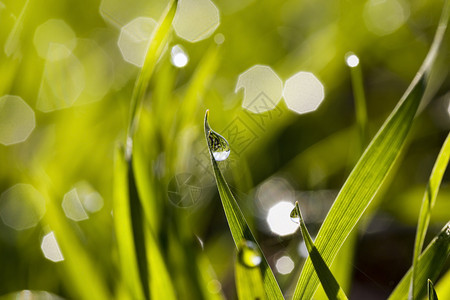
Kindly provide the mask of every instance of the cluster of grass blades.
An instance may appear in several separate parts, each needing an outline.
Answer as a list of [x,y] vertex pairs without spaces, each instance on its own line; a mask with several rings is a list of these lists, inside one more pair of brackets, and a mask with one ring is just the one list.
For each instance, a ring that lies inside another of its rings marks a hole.
[[[403,149],[427,85],[427,80],[448,24],[449,14],[449,2],[446,1],[439,25],[432,46],[419,71],[395,108],[371,141],[344,184],[313,242],[304,224],[297,202],[291,216],[298,221],[308,250],[309,256],[303,268],[292,299],[312,299],[320,281],[329,299],[348,299],[328,267],[351,232],[358,223],[366,209],[379,190]],[[450,222],[445,226],[440,233],[428,246],[424,252],[420,253],[422,248],[430,216],[430,212],[434,204],[441,180],[449,160],[450,142],[447,138],[438,157],[430,178],[421,209],[414,251],[413,266],[396,288],[389,299],[394,299],[419,299],[426,294],[428,288],[429,299],[435,299],[436,295],[431,282],[436,280],[450,252]],[[255,297],[261,291],[255,291],[255,286],[264,286],[265,296],[270,299],[283,299],[283,295],[263,254],[222,174],[217,161],[227,158],[222,154],[229,150],[228,142],[221,136],[212,130],[208,122],[209,111],[207,111],[204,119],[205,135],[217,186],[229,227],[238,252],[243,252],[242,246],[251,243],[259,254],[261,262],[247,271],[247,275],[243,276],[242,266],[238,263],[236,267],[238,295]],[[262,282],[257,283],[259,277]]]

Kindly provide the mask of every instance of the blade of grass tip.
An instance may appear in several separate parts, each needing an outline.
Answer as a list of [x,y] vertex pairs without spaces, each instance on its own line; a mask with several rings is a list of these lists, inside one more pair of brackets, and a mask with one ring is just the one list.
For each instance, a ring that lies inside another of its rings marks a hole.
[[169,34],[176,9],[176,1],[170,0],[163,15],[158,23],[159,25],[154,31],[151,37],[145,58],[144,63],[136,80],[131,99],[129,122],[127,130],[127,140],[132,139],[137,124],[139,119],[139,110],[149,83],[151,77],[159,57],[160,57],[169,38]]
[[[425,89],[428,75],[436,56],[448,22],[448,12],[444,11],[432,45],[429,52],[417,74],[396,107],[375,136],[352,171],[341,190],[320,229],[316,239],[315,244],[327,264],[331,263],[345,240],[355,226],[383,183],[403,147]],[[293,299],[311,299],[314,294],[319,282],[310,259],[308,259],[303,268],[294,293]],[[448,7],[448,1],[445,6]]]
[[319,252],[315,246],[313,241],[307,229],[303,219],[299,206],[297,201],[293,210],[291,213],[291,219],[295,222],[300,224],[301,233],[302,233],[308,253],[319,279],[328,298],[333,300],[336,299],[341,300],[348,299],[344,292],[330,270]]
[[144,299],[144,292],[140,276],[136,252],[131,215],[130,201],[129,199],[128,162],[125,157],[125,150],[121,147],[117,147],[115,152],[114,173],[113,202],[113,211],[115,232],[116,236],[119,255],[122,278],[126,283],[129,293],[133,299]]
[[412,270],[413,270],[412,274],[409,298],[412,299],[412,295],[414,294],[414,287],[413,283],[417,271],[415,267],[420,253],[422,249],[432,210],[435,204],[437,195],[446,169],[450,158],[450,133],[444,142],[431,173],[429,180],[423,199],[420,211],[415,240],[413,259]]
[[355,108],[356,120],[359,130],[360,136],[361,152],[363,151],[365,146],[366,146],[368,134],[367,124],[368,122],[366,103],[362,74],[359,59],[354,53],[351,52],[346,55],[346,62],[350,69],[351,80],[352,84],[355,104]]
[[[414,283],[415,288],[414,291],[414,299],[420,299],[425,296],[427,288],[427,279],[434,281],[436,281],[440,273],[445,266],[445,263],[450,253],[450,222],[448,222],[438,235],[438,236],[433,239],[424,251],[419,257],[416,268],[417,272]],[[407,299],[409,293],[409,289],[412,273],[412,268],[410,268],[388,298],[390,300],[402,300]]]
[[25,14],[29,5],[30,0],[26,0],[26,1],[11,31],[6,40],[4,48],[5,54],[9,57],[13,54],[17,54],[17,51],[19,47],[19,42],[21,33],[23,26]]
[[428,283],[427,287],[428,297],[429,300],[438,300],[438,298],[435,290],[434,289],[432,281],[429,279],[428,278]]
[[[225,139],[210,129],[208,122],[208,117],[209,111],[206,111],[204,123],[205,132],[205,136],[210,155],[217,186],[229,227],[236,246],[237,247],[242,240],[251,241],[257,246],[259,251],[262,252],[247,223],[222,174],[219,168],[211,148],[213,146],[220,146],[220,144],[224,142],[228,145]],[[264,286],[268,299],[284,299],[281,291],[270,267],[266,259],[262,253],[262,260],[260,266],[259,266],[263,275]]]
[[261,261],[261,255],[258,251],[257,247],[251,242],[247,241],[242,241],[239,246],[239,250],[236,258],[235,267],[235,277],[238,299],[259,299],[261,300],[266,299],[261,273],[261,269],[257,267]]

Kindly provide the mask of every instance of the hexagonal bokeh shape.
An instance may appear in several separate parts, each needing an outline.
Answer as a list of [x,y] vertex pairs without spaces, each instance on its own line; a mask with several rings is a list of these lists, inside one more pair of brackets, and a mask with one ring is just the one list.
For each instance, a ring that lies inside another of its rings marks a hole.
[[35,127],[35,114],[31,107],[19,96],[7,95],[0,97],[0,143],[4,145],[9,145],[19,143],[25,141],[29,136]]
[[[65,21],[57,19],[50,19],[37,27],[33,40],[35,47],[40,57],[46,59],[54,61],[67,57],[76,46],[76,35],[72,29]],[[61,48],[57,47],[50,47],[51,44],[56,44],[65,46]],[[69,49],[69,51],[64,51],[65,49]]]
[[173,26],[175,31],[178,36],[190,42],[197,42],[205,39],[212,35],[212,33],[216,30],[220,23],[219,11],[215,4],[209,0],[178,0],[177,10],[173,22]]
[[76,187],[72,189],[64,195],[64,197],[62,203],[62,207],[67,218],[71,219],[75,221],[80,221],[88,219],[89,217],[86,212],[79,198]]
[[84,68],[79,59],[67,48],[63,45],[55,44],[51,44],[49,48],[58,48],[62,52],[66,52],[67,56],[57,61],[47,60],[44,69],[36,105],[37,109],[43,112],[50,112],[56,110],[64,109],[72,106],[82,93],[86,85],[85,72]]
[[64,260],[64,257],[61,251],[58,243],[55,236],[54,232],[52,231],[44,236],[41,243],[41,249],[45,257],[49,260],[55,262],[59,262]]
[[3,193],[0,198],[0,216],[3,222],[8,226],[16,230],[24,230],[36,226],[45,213],[45,199],[32,185],[26,184],[16,184]]
[[324,99],[324,88],[321,82],[310,72],[298,72],[286,81],[283,93],[284,98],[289,109],[297,113],[302,114],[315,111]]
[[157,26],[157,22],[151,18],[143,17],[138,17],[130,22],[124,26],[121,30],[118,42],[118,46],[121,52],[123,57],[126,61],[139,67],[142,67],[144,63],[151,36],[153,32]]
[[282,80],[278,76],[269,66],[260,65],[256,65],[239,75],[235,90],[236,92],[243,88],[244,90],[244,99],[242,105],[242,107],[254,113],[262,113],[274,109],[279,102],[282,96],[283,84]]

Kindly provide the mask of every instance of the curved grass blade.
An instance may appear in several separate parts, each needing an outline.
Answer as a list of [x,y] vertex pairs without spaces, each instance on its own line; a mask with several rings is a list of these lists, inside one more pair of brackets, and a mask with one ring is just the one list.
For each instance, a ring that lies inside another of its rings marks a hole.
[[417,272],[416,267],[418,258],[423,246],[426,233],[429,223],[432,209],[433,209],[442,179],[448,164],[450,157],[450,133],[445,140],[434,166],[425,192],[420,211],[415,241],[413,259],[411,285],[409,298],[411,299],[414,292],[414,287],[413,283]]
[[[349,234],[357,223],[383,183],[403,147],[425,89],[428,74],[437,55],[438,50],[448,23],[448,12],[444,11],[435,38],[429,52],[417,74],[394,110],[380,129],[369,145],[346,181],[320,229],[316,239],[315,244],[326,263],[330,264]],[[319,282],[310,259],[308,259],[303,268],[294,293],[293,299],[311,299],[314,294]]]
[[[204,125],[205,129],[205,136],[210,154],[212,164],[218,190],[233,239],[237,247],[242,240],[250,241],[256,244],[259,250],[262,252],[247,223],[223,176],[213,155],[209,145],[209,137],[211,130],[208,123],[208,117],[209,111],[207,111],[205,115]],[[266,294],[269,299],[284,299],[281,291],[271,269],[263,254],[262,257],[262,261],[259,267],[263,276],[264,286]]]
[[139,117],[139,111],[152,74],[155,68],[158,59],[162,53],[168,40],[172,22],[176,9],[176,1],[170,0],[163,15],[158,23],[159,25],[152,35],[143,65],[137,78],[135,84],[132,95],[130,106],[130,111],[129,122],[127,130],[127,140],[133,137],[136,125],[137,125]]
[[429,300],[438,300],[438,298],[435,290],[434,289],[432,281],[429,279],[428,278],[428,283],[427,287],[428,297]]
[[[243,262],[246,260],[241,257],[245,254],[242,253],[246,251],[245,241],[242,242],[244,243],[240,243],[238,257],[236,258],[235,269],[235,277],[238,299],[246,300],[247,299],[257,299],[261,300],[266,299],[266,295],[264,289],[263,282],[261,274],[261,270],[257,266],[247,265]],[[256,254],[260,257],[260,253]]]
[[[414,282],[414,299],[420,299],[425,296],[427,288],[427,280],[436,281],[447,259],[450,254],[450,223],[449,221],[441,231],[438,236],[433,239],[418,259],[416,268],[417,272]],[[390,300],[402,300],[408,298],[409,289],[412,273],[412,268],[405,275],[389,297]]]
[[301,213],[298,202],[296,202],[294,209],[291,214],[291,218],[299,220],[301,232],[303,236],[308,253],[319,279],[328,298],[332,300],[341,300],[348,299],[343,290],[333,275],[319,252],[315,246],[313,241],[307,229],[303,219]]

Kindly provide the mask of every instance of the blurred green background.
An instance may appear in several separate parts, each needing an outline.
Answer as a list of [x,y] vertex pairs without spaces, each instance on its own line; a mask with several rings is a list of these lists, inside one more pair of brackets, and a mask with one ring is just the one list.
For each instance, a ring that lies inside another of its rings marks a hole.
[[[356,122],[350,71],[344,59],[350,50],[359,57],[363,76],[368,116],[367,140],[371,139],[398,101],[419,68],[430,47],[444,1],[371,0],[365,1],[261,1],[215,0],[220,18],[218,28],[205,16],[189,21],[195,24],[210,21],[209,27],[197,29],[201,40],[192,42],[181,37],[178,29],[169,32],[167,47],[158,60],[144,98],[134,146],[140,152],[146,173],[144,185],[153,196],[151,226],[180,300],[203,298],[201,288],[195,291],[198,269],[206,270],[210,278],[206,286],[209,292],[232,299],[236,297],[233,278],[234,247],[214,181],[203,134],[203,115],[209,109],[211,127],[229,140],[232,152],[221,166],[244,214],[251,224],[284,293],[291,295],[306,256],[299,232],[281,235],[271,229],[267,216],[274,205],[283,201],[304,203],[304,215],[312,235],[316,233],[336,195],[361,153],[362,146]],[[127,32],[122,28],[138,17],[152,18],[156,24],[163,14],[167,1],[121,0],[86,1],[8,0],[0,2],[0,215],[0,296],[24,290],[41,290],[70,299],[79,297],[68,275],[70,256],[59,262],[46,259],[41,247],[44,237],[60,225],[59,232],[68,232],[114,297],[120,298],[120,283],[123,279],[118,255],[112,198],[113,186],[114,149],[125,139],[132,93],[140,68],[123,57],[140,58],[134,51],[146,43],[138,40],[151,32],[152,21],[128,28],[128,40],[120,42]],[[351,298],[385,299],[411,265],[416,222],[424,190],[435,159],[450,127],[449,37],[447,33],[428,87],[421,112],[417,117],[408,144],[390,177],[370,207],[359,230],[353,257],[342,259],[340,266],[352,272],[346,287]],[[317,110],[304,114],[289,110],[283,98],[273,110],[256,115],[242,107],[244,91],[235,92],[239,75],[256,65],[268,65],[283,82],[299,71],[311,72],[324,85],[325,97]],[[450,184],[446,173],[432,216],[428,242],[450,218]],[[61,225],[47,216],[49,202],[66,217]],[[185,66],[177,66],[175,44],[187,62]],[[189,12],[191,1],[181,1]],[[207,7],[207,1],[201,1],[199,6]]]

